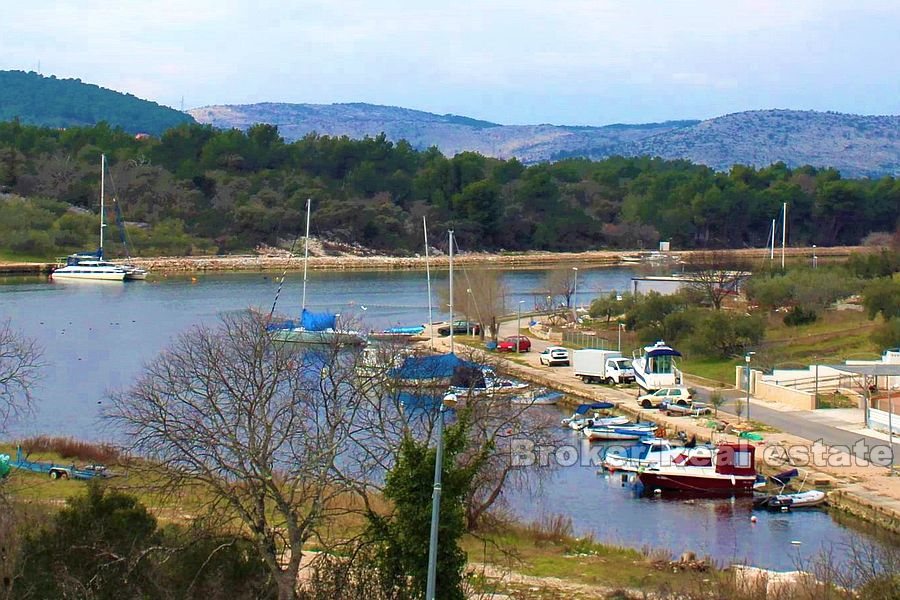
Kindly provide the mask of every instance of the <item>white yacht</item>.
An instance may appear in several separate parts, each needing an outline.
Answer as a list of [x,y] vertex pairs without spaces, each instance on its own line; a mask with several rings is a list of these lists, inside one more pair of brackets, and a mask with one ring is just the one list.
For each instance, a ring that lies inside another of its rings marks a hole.
[[640,387],[648,392],[652,392],[665,387],[672,387],[680,384],[682,380],[682,375],[674,360],[675,357],[682,357],[681,353],[659,340],[655,344],[647,346],[641,349],[639,356],[637,350],[632,361],[632,365],[635,375],[636,382]]
[[55,280],[90,280],[123,281],[127,275],[126,269],[121,266],[103,260],[86,258],[85,254],[74,254],[66,258],[66,264],[53,270],[49,278]]

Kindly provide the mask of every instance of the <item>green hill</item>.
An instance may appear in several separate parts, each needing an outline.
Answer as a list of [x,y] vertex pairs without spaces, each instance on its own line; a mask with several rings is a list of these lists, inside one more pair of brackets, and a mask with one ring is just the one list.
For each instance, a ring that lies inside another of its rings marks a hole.
[[0,71],[0,120],[7,121],[18,118],[22,123],[49,127],[91,126],[103,121],[114,127],[118,126],[131,133],[144,133],[159,135],[167,129],[181,124],[196,122],[190,115],[134,96],[84,83],[78,79],[58,79],[53,76],[45,77],[34,72],[12,71]]

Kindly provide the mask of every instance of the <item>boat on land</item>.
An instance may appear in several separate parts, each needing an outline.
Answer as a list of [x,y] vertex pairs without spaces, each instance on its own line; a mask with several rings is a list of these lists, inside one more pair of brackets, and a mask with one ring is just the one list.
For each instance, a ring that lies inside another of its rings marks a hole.
[[59,260],[60,266],[53,270],[50,276],[51,280],[80,280],[109,281],[142,280],[147,278],[148,270],[128,264],[117,264],[104,259],[104,230],[107,226],[105,222],[105,182],[106,162],[105,155],[101,155],[100,227],[99,234],[99,246],[96,251],[75,253]]
[[599,424],[587,425],[581,430],[584,436],[593,441],[616,441],[637,440],[654,435],[657,429],[657,425],[652,423],[628,423],[619,425]]
[[662,388],[679,386],[682,380],[682,373],[678,369],[674,359],[683,355],[660,339],[655,343],[644,347],[639,350],[635,350],[632,362],[636,382],[640,387],[648,392],[653,392]]
[[673,443],[664,438],[652,437],[640,440],[638,444],[622,449],[612,449],[605,454],[602,461],[602,466],[610,471],[640,472],[646,468],[672,465],[677,457],[683,454],[690,456],[711,456],[713,448],[707,445],[696,445],[695,439],[684,444]]
[[646,490],[670,490],[708,494],[731,494],[752,492],[758,481],[755,465],[755,447],[749,444],[735,443],[723,443],[716,446],[710,456],[692,456],[688,453],[683,453],[674,459],[673,464],[668,466],[648,467],[638,473],[640,481]]
[[311,207],[311,200],[307,199],[307,210],[301,312],[299,322],[288,320],[266,326],[274,341],[312,345],[361,346],[366,344],[366,338],[361,332],[345,328],[339,325],[338,320],[339,314],[331,312],[313,312],[308,310],[306,306],[306,293],[308,270],[309,238]]

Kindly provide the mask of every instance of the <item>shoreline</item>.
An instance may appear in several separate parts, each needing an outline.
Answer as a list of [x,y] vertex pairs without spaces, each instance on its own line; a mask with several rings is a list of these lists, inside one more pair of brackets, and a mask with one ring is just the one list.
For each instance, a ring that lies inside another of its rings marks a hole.
[[[302,257],[280,253],[265,254],[131,258],[127,262],[155,273],[178,273],[228,271],[298,271],[303,269],[304,261]],[[624,258],[647,252],[636,250],[599,250],[582,252],[465,253],[454,256],[454,264],[461,266],[475,266],[503,268],[538,268],[556,265],[627,266],[650,265],[654,263],[628,261]],[[309,256],[307,268],[315,270],[425,270],[426,258],[420,255],[405,257],[378,255],[365,256],[344,254]],[[57,263],[49,262],[0,262],[0,273],[28,275],[50,273]],[[877,251],[877,247],[841,246],[814,249],[817,257],[842,258],[855,254]],[[764,248],[714,250],[735,259],[750,260],[763,260],[769,257],[769,250]],[[691,251],[674,251],[666,253],[673,264],[691,262],[692,256],[710,251],[695,250]],[[785,248],[785,258],[812,258],[813,249],[805,248]],[[446,255],[428,256],[428,265],[437,268],[448,268],[450,258]],[[116,259],[111,262],[123,263],[124,259]],[[776,254],[775,261],[779,258],[780,249]]]

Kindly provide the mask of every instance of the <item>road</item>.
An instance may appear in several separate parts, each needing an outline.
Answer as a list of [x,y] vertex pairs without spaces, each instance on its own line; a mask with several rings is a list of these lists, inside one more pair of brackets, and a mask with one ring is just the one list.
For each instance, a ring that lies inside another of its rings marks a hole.
[[[831,424],[832,419],[822,412],[792,410],[788,411],[778,410],[766,407],[763,402],[751,398],[750,419],[770,426],[782,432],[814,442],[820,441],[824,445],[832,449],[845,451],[857,457],[885,467],[891,466],[892,458],[890,447],[897,460],[893,464],[900,464],[900,438],[895,436],[895,442],[891,447],[886,440],[837,427]],[[532,343],[532,350],[525,359],[535,366],[539,366],[538,354],[553,343],[533,336],[528,336]],[[737,400],[745,400],[744,394],[736,389],[721,390],[726,399],[725,405],[719,409],[731,414],[736,414],[735,405]],[[499,329],[500,338],[516,334],[516,320],[501,322]],[[713,389],[692,383],[697,398],[702,401],[708,401]],[[880,448],[872,455],[872,448]]]

